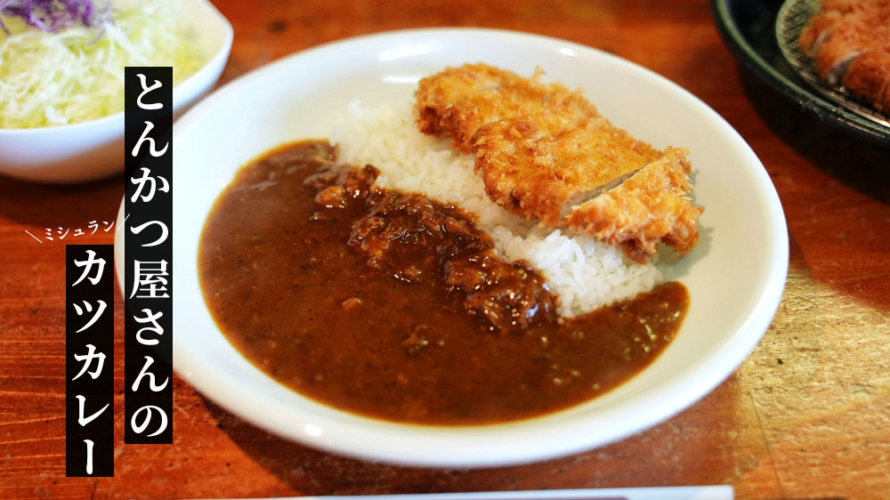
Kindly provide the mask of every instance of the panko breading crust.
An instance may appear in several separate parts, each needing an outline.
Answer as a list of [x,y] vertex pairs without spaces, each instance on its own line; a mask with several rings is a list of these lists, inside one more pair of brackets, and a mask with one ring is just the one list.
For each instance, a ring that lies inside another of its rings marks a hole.
[[483,126],[475,133],[473,145],[476,153],[476,169],[482,175],[489,198],[528,219],[539,219],[549,226],[557,226],[571,206],[587,199],[638,170],[658,158],[659,154],[653,147],[636,140],[600,116],[578,123],[566,122],[565,118],[547,110],[545,106],[538,106],[522,117],[497,121]]
[[568,226],[577,232],[588,234],[611,244],[619,244],[625,247],[625,252],[632,258],[639,260],[655,253],[658,242],[664,242],[681,253],[689,252],[697,243],[698,233],[697,221],[702,211],[700,207],[693,206],[689,197],[692,187],[688,177],[690,167],[685,149],[668,147],[663,155],[614,188],[573,209],[567,218]]
[[449,68],[438,74],[421,80],[415,95],[418,115],[417,123],[421,131],[428,134],[452,136],[456,149],[465,153],[473,153],[471,140],[480,127],[503,118],[511,118],[527,113],[530,105],[546,106],[557,116],[563,117],[567,124],[599,117],[599,113],[578,93],[569,91],[559,83],[543,84],[539,82],[541,71],[536,72],[530,80],[485,64],[469,64],[454,68]]
[[655,254],[657,243],[663,242],[684,253],[694,247],[698,238],[697,221],[702,209],[692,206],[685,149],[670,148],[664,153],[610,123],[578,92],[573,92],[556,83],[540,83],[541,72],[537,70],[530,80],[485,64],[469,64],[442,72],[422,80],[415,95],[418,127],[426,134],[451,136],[456,150],[476,155],[475,169],[483,179],[487,195],[498,204],[530,220],[538,220],[550,227],[566,227],[624,247],[626,255],[638,261]]

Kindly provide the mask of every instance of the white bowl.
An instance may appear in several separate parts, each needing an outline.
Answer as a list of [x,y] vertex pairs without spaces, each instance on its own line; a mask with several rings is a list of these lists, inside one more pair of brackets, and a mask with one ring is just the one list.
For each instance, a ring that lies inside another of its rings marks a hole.
[[[173,342],[175,370],[196,389],[231,412],[282,437],[341,454],[368,459],[424,466],[492,466],[546,459],[601,446],[639,432],[679,412],[709,392],[737,368],[761,338],[778,307],[787,272],[788,244],[784,214],[768,174],[744,140],[717,114],[692,95],[654,73],[606,53],[561,40],[503,31],[464,29],[436,29],[379,34],[332,44],[290,56],[230,83],[193,108],[174,126],[174,295]],[[199,236],[212,204],[240,167],[267,150],[288,141],[328,136],[335,114],[357,98],[367,107],[411,99],[418,78],[467,61],[482,61],[530,75],[537,65],[546,70],[547,77],[581,89],[611,121],[657,146],[680,145],[691,150],[697,203],[704,206],[701,243],[693,252],[665,272],[687,285],[691,299],[688,315],[677,336],[658,359],[634,378],[599,398],[558,413],[512,423],[463,427],[443,427],[392,423],[358,416],[314,402],[277,383],[242,357],[220,333],[202,299],[197,268]],[[122,244],[118,241],[115,260],[120,270],[124,264]]]
[[[103,118],[61,126],[26,129],[0,129],[0,174],[26,180],[53,183],[71,183],[97,179],[122,171],[124,163],[124,113],[120,112]],[[227,61],[233,38],[233,31],[229,22],[206,0],[183,0],[184,12],[190,27],[198,36],[197,44],[204,54],[208,54],[208,60],[199,70],[175,86],[173,92],[173,114],[180,113],[209,91],[217,81]]]

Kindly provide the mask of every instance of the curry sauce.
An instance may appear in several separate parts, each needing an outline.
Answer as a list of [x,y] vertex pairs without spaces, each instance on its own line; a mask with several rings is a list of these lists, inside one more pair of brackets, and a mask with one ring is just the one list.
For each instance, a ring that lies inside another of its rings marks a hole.
[[473,216],[453,206],[437,203],[421,195],[371,188],[377,170],[338,165],[334,148],[321,141],[306,141],[282,147],[243,168],[217,201],[202,233],[199,263],[202,290],[211,313],[228,340],[258,368],[299,393],[343,410],[388,420],[447,425],[491,423],[537,416],[584,402],[618,385],[651,363],[674,337],[687,310],[688,294],[680,283],[664,283],[648,293],[565,321],[555,315],[555,298],[542,276],[525,263],[502,261],[485,233],[473,227]]

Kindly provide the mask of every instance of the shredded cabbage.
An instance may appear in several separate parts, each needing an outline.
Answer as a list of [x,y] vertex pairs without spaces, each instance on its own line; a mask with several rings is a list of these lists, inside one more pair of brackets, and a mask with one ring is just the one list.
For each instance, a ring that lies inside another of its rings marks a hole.
[[132,2],[112,2],[113,19],[94,28],[76,25],[54,33],[42,31],[27,25],[21,18],[0,16],[10,35],[0,34],[0,128],[31,128],[62,125],[95,119],[122,111],[124,100],[124,66],[173,66],[174,85],[200,68],[204,58],[197,47],[195,33],[188,31],[182,19],[182,4],[168,0],[145,0]]

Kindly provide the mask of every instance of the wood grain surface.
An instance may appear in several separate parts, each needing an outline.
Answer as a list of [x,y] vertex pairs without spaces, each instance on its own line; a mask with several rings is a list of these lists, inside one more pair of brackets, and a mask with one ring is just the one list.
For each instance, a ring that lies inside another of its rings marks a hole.
[[695,94],[729,121],[758,154],[778,190],[788,221],[791,253],[787,286],[776,317],[758,347],[730,378],[694,406],[660,425],[611,446],[547,462],[503,468],[473,470],[405,468],[359,461],[326,454],[274,437],[225,411],[176,379],[173,445],[123,445],[122,302],[116,299],[116,478],[65,478],[65,345],[64,260],[66,243],[112,243],[114,230],[61,238],[57,228],[88,228],[92,223],[113,222],[123,193],[123,176],[77,186],[44,186],[0,177],[0,498],[156,498],[355,494],[712,484],[733,484],[737,498],[890,498],[890,175],[890,151],[853,139],[801,113],[741,67],[719,38],[706,0],[488,1],[258,1],[215,0],[215,4],[235,25],[235,41],[223,82],[288,54],[333,40],[386,30],[435,26],[480,26],[524,31],[557,37],[603,49],[662,74]]

